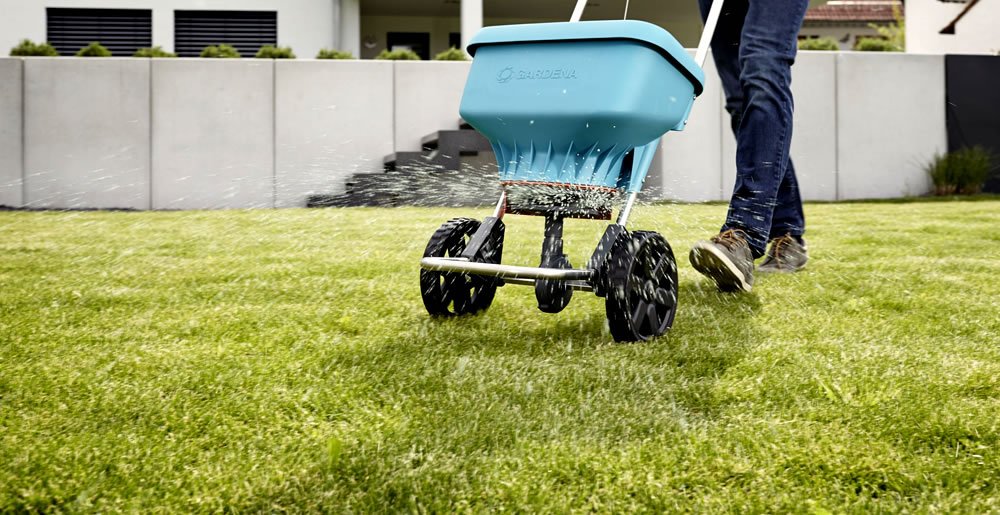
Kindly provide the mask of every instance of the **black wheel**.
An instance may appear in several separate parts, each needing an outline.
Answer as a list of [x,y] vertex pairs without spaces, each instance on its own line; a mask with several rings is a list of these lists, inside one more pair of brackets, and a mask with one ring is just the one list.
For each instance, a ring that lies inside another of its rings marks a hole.
[[638,231],[629,235],[624,235],[610,255],[605,271],[607,283],[606,312],[612,335],[617,342],[645,341],[663,334],[672,326],[677,308],[678,282],[676,261],[668,243],[659,233],[648,231]]
[[[421,270],[420,275],[421,296],[428,313],[434,316],[455,316],[473,314],[487,309],[494,299],[498,283],[496,279],[459,273]],[[481,225],[479,221],[467,218],[457,218],[444,223],[432,236],[425,249],[424,257],[458,257],[465,249],[471,237]],[[477,257],[477,262],[498,263],[500,259],[500,245],[485,254]]]

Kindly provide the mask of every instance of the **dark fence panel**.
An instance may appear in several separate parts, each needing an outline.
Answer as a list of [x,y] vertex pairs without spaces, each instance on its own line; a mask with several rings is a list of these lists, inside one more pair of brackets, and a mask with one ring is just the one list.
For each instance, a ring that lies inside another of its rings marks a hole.
[[198,57],[203,49],[208,45],[228,44],[236,48],[243,57],[253,57],[262,45],[277,45],[277,11],[180,11],[175,11],[175,52],[182,57]]
[[[1000,167],[1000,56],[978,55],[946,55],[947,117],[948,145],[950,152],[966,147],[980,145],[992,151],[997,158],[997,166]],[[1000,169],[985,186],[985,191],[1000,193]]]
[[92,42],[98,42],[107,48],[116,56],[131,56],[137,49],[152,46],[152,15],[150,10],[130,9],[51,8],[47,8],[47,40],[56,48],[60,55],[71,56]]

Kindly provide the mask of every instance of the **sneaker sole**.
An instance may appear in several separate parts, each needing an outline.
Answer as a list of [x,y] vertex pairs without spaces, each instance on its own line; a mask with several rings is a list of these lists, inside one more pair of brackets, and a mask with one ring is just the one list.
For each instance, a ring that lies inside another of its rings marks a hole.
[[747,281],[745,276],[730,259],[712,245],[696,243],[690,252],[689,257],[692,265],[697,271],[710,278],[715,280],[720,290],[727,291],[736,290],[750,292],[752,285]]

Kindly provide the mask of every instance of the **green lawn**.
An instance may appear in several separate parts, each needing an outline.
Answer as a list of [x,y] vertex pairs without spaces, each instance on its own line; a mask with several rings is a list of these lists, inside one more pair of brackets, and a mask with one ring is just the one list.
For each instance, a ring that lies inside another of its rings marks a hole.
[[[717,229],[726,208],[720,205],[643,206],[636,210],[634,227],[659,230],[672,242],[681,263],[681,307],[670,335],[647,344],[614,345],[605,328],[603,300],[581,291],[559,316],[538,312],[531,288],[504,286],[489,312],[469,319],[431,320],[424,313],[417,285],[418,261],[428,237],[447,217],[488,214],[483,210],[384,209],[217,212],[0,212],[0,511],[179,511],[614,511],[985,512],[1000,507],[1000,199],[982,201],[807,205],[812,263],[798,275],[759,277],[752,295],[719,294],[686,263],[689,244]],[[541,219],[509,217],[504,262],[535,265],[541,242]],[[600,222],[571,221],[567,228],[568,251],[575,264],[582,264],[604,228]]]

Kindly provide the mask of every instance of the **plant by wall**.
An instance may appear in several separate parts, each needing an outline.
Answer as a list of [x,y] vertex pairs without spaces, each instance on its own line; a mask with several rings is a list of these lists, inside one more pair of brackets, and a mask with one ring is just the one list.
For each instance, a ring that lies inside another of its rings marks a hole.
[[855,46],[855,50],[859,51],[880,52],[897,52],[901,51],[895,44],[888,40],[876,38],[860,38]]
[[112,52],[98,42],[93,42],[82,48],[76,53],[76,57],[112,57]]
[[829,37],[822,37],[820,38],[815,38],[799,40],[798,47],[801,50],[826,51],[836,51],[840,50],[839,44],[833,39]]
[[934,184],[934,194],[939,195],[970,194],[979,193],[986,181],[994,170],[994,156],[987,150],[979,146],[975,146],[944,154],[938,154],[924,167]]
[[140,58],[175,58],[178,56],[174,53],[165,51],[159,46],[153,46],[155,47],[143,48],[138,49],[133,55],[133,57]]
[[421,60],[418,54],[411,50],[399,50],[391,51],[387,49],[384,49],[377,55],[375,59],[382,60]]
[[332,49],[321,49],[317,55],[315,59],[323,59],[346,60],[354,59],[354,56],[349,52]]
[[218,45],[211,45],[204,48],[199,57],[206,58],[240,58],[241,56],[238,50],[232,46],[227,44],[222,44]]
[[35,43],[28,39],[23,39],[20,43],[11,49],[9,55],[13,57],[40,56],[55,57],[59,55],[56,49],[47,42]]
[[893,5],[893,23],[886,25],[869,24],[869,27],[875,29],[882,38],[891,43],[893,50],[888,51],[905,51],[906,46],[905,35],[905,19],[899,5]]
[[461,50],[454,47],[449,48],[449,49],[438,54],[434,58],[434,60],[443,61],[465,61],[468,59],[465,53]]
[[290,47],[277,47],[273,45],[263,45],[258,51],[254,57],[258,59],[295,59],[296,57],[294,53]]

